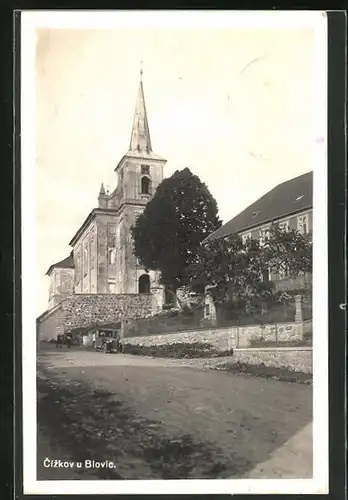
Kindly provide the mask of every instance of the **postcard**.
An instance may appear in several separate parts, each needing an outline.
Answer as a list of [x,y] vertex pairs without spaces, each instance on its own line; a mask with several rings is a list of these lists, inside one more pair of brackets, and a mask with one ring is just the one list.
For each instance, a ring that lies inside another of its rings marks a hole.
[[50,11],[23,11],[21,15],[21,127],[23,439],[24,494],[77,494],[328,493],[328,380],[327,231],[327,15],[319,11]]

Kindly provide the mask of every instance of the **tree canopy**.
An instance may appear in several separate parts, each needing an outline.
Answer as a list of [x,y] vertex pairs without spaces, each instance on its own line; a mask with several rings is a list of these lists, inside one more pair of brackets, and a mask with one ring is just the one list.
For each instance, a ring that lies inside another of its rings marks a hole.
[[200,247],[187,271],[187,284],[192,287],[199,285],[208,287],[217,305],[229,303],[236,300],[240,300],[249,305],[266,299],[273,294],[273,285],[265,277],[271,273],[275,274],[282,273],[288,277],[294,277],[302,273],[310,273],[312,268],[312,243],[309,235],[303,235],[293,230],[280,229],[275,225],[270,228],[269,236],[262,245],[256,240],[250,238],[243,243],[239,235],[232,235],[226,238],[209,241]]
[[159,185],[153,198],[146,206],[144,212],[140,215],[132,229],[132,234],[134,242],[134,253],[145,268],[161,271],[161,282],[175,290],[184,283],[185,275],[185,269],[191,264],[202,241],[222,224],[218,216],[218,209],[216,201],[205,184],[187,168],[181,171],[176,171],[171,177],[166,179]]

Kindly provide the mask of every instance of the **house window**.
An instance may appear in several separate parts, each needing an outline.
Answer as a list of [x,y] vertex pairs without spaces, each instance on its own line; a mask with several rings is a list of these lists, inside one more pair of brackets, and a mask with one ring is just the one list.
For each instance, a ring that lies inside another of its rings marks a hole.
[[211,305],[207,304],[205,306],[205,315],[208,316],[210,315],[210,306]]
[[259,240],[260,246],[263,246],[269,238],[270,233],[269,229],[261,229],[259,232]]
[[309,232],[308,221],[308,214],[305,215],[297,217],[297,230],[302,234],[306,234]]
[[280,222],[278,226],[280,230],[288,231],[289,229],[289,221],[287,220],[288,221],[284,221]]
[[289,271],[287,266],[285,265],[283,265],[278,271],[278,276],[280,280],[286,279],[289,275]]
[[150,167],[147,165],[142,165],[141,168],[141,174],[144,175],[149,175],[150,173]]
[[150,179],[147,177],[142,177],[141,180],[141,193],[144,194],[150,194]]
[[242,243],[245,244],[248,239],[251,238],[251,233],[249,232],[250,233],[246,233],[242,235]]
[[271,281],[272,279],[272,274],[270,269],[267,270],[262,273],[262,281],[266,283]]

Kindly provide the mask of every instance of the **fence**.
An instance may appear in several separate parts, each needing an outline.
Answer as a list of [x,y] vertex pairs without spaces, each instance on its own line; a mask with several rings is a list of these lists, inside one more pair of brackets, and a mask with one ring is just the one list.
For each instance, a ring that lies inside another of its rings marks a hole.
[[[124,328],[124,336],[129,337],[153,335],[197,330],[209,328],[212,324],[204,320],[204,307],[200,306],[189,310],[173,310],[165,311],[155,316],[128,322]],[[267,304],[261,304],[259,309],[248,314],[242,307],[231,307],[217,308],[216,324],[212,325],[218,328],[231,327],[238,327],[258,325],[265,325],[294,322],[296,309],[294,296],[286,301],[282,302],[278,302],[274,301]],[[312,302],[310,294],[306,294],[303,299],[302,308],[304,321],[308,320],[312,318]]]

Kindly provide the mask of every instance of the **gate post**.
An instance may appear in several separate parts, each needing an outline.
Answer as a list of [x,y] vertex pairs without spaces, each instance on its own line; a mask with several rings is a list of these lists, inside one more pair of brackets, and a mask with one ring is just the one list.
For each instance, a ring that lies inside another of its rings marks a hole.
[[302,296],[300,295],[296,295],[295,298],[295,322],[303,322],[303,317],[302,300]]

